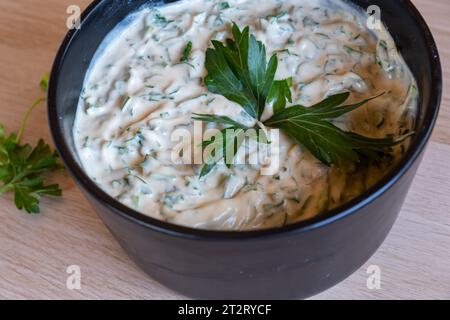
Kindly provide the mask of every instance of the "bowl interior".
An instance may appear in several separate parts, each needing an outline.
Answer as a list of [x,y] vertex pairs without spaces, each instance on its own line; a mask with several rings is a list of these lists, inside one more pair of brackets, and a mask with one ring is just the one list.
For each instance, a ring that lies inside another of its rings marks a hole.
[[[56,58],[51,77],[49,96],[49,120],[55,142],[64,162],[72,174],[85,189],[121,212],[141,221],[162,227],[176,229],[176,227],[145,216],[126,207],[107,195],[90,180],[82,169],[76,153],[72,133],[73,125],[79,98],[86,72],[97,49],[109,32],[129,14],[150,3],[158,5],[176,1],[122,0],[105,0],[94,2],[84,13],[80,29],[69,32]],[[364,8],[377,4],[381,9],[381,18],[388,28],[417,81],[420,93],[419,108],[413,145],[403,161],[379,183],[363,194],[349,203],[330,212],[326,215],[305,223],[310,225],[343,212],[350,212],[356,204],[366,201],[372,201],[379,190],[397,178],[420,152],[428,139],[437,116],[441,93],[441,71],[438,53],[430,32],[420,15],[410,2],[405,0],[394,1],[390,0],[353,0],[352,2]],[[177,228],[186,231],[190,228]]]

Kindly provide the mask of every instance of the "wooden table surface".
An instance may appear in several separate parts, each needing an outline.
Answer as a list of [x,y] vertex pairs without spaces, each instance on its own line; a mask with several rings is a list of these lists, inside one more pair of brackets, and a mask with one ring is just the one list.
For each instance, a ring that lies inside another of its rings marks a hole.
[[[63,200],[43,200],[43,215],[29,216],[16,210],[9,196],[0,199],[0,299],[175,299],[181,296],[165,288],[147,276],[133,264],[109,233],[74,184],[66,174],[61,173],[57,180],[63,185],[64,195]],[[314,298],[329,299],[372,299],[376,298],[393,299],[450,299],[450,92],[445,89],[440,117],[431,142],[398,221],[385,243],[366,265],[342,283]],[[56,51],[66,31],[67,7],[74,4],[84,8],[90,0],[0,0],[0,122],[5,124],[8,131],[17,130],[23,113],[28,105],[40,94],[37,84],[44,73],[49,70]],[[413,0],[431,26],[439,47],[444,69],[444,89],[449,85],[450,71],[450,0]],[[41,136],[51,141],[47,124],[45,107],[34,113],[26,131],[26,137],[33,143]],[[70,290],[66,288],[67,268],[72,265],[78,265],[81,269],[82,290]],[[371,291],[367,286],[367,267],[377,265],[381,271],[381,289]]]

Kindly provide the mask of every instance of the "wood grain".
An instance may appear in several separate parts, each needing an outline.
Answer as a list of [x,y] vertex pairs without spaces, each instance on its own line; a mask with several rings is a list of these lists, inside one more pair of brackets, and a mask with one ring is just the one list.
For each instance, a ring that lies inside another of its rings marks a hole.
[[[137,268],[113,239],[73,183],[64,173],[56,178],[63,186],[65,192],[63,200],[43,200],[43,215],[31,217],[16,210],[9,197],[0,198],[0,299],[176,299],[182,297],[158,284]],[[345,281],[315,298],[320,299],[450,299],[450,258],[449,254],[450,238],[450,94],[445,90],[440,117],[433,138],[397,223],[384,245],[366,265]],[[76,4],[83,8],[88,4],[88,0],[48,0],[44,1],[26,0],[0,0],[0,97],[1,105],[0,122],[6,124],[8,130],[17,130],[22,114],[31,101],[39,94],[37,83],[45,71],[49,70],[56,51],[66,31],[67,5]],[[445,88],[450,82],[450,2],[446,0],[414,0],[430,25],[438,43],[443,63]],[[33,120],[27,128],[27,137],[32,141],[41,136],[50,140],[45,112],[44,107],[33,114]],[[82,289],[73,291],[66,289],[67,269],[71,265],[80,265],[82,273]],[[370,264],[381,267],[381,290],[369,290],[366,285],[367,277],[366,269]]]

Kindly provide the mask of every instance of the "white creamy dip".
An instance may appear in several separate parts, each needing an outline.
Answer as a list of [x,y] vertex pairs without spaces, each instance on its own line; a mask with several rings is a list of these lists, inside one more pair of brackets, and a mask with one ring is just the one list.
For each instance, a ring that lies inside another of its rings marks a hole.
[[[277,51],[279,63],[276,79],[293,78],[292,94],[294,103],[309,106],[332,94],[350,90],[352,103],[385,92],[386,94],[335,122],[340,128],[374,138],[383,138],[389,135],[397,136],[412,130],[417,106],[417,87],[410,71],[398,52],[390,35],[385,29],[372,31],[366,28],[367,14],[342,1],[310,0],[189,0],[158,8],[145,7],[128,19],[107,38],[94,59],[85,80],[74,126],[74,135],[79,158],[86,172],[103,190],[123,203],[149,216],[180,225],[213,230],[247,230],[277,227],[313,217],[350,200],[378,181],[401,158],[408,146],[407,142],[395,148],[392,157],[385,157],[379,164],[349,163],[338,168],[325,166],[303,147],[282,133],[279,152],[281,166],[274,176],[263,176],[256,165],[217,166],[207,177],[199,179],[200,165],[174,165],[170,154],[179,142],[171,140],[171,133],[181,127],[193,130],[192,113],[225,115],[241,123],[252,125],[255,121],[243,112],[241,107],[221,96],[210,93],[202,82],[207,73],[204,66],[206,50],[214,39],[222,41],[231,36],[231,22],[235,22],[241,27],[250,26],[252,33],[266,45],[268,57]],[[188,62],[180,63],[185,47],[191,41],[193,46]],[[245,157],[249,150],[241,147],[236,157]],[[268,107],[264,119],[272,115]]]

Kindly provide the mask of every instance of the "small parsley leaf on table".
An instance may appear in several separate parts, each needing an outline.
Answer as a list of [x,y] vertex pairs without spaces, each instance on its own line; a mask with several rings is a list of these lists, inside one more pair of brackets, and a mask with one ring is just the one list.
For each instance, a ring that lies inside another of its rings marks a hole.
[[[26,112],[20,127],[18,134],[6,134],[3,125],[0,124],[0,196],[9,193],[13,193],[16,207],[20,210],[24,210],[32,215],[40,212],[40,197],[47,196],[59,197],[63,194],[58,184],[45,184],[45,178],[47,173],[62,167],[59,163],[58,156],[55,152],[51,150],[50,146],[40,139],[35,147],[21,143],[26,123],[31,113],[38,105],[47,99],[44,97],[36,100]],[[41,80],[40,87],[45,93],[48,88],[48,75]]]

